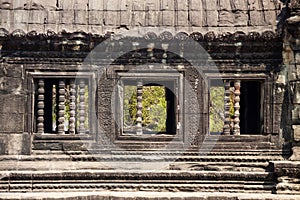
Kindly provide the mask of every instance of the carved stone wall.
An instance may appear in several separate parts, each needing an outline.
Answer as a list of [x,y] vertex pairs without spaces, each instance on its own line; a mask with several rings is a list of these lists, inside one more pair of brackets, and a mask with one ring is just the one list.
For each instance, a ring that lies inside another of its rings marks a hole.
[[2,17],[0,23],[2,27],[10,31],[21,29],[27,32],[34,30],[41,33],[51,30],[57,32],[64,30],[68,32],[81,31],[101,34],[108,32],[118,32],[121,30],[127,30],[136,27],[163,27],[178,30],[185,31],[189,33],[195,31],[204,32],[213,31],[217,33],[221,32],[250,31],[256,31],[260,32],[268,30],[272,31],[276,31],[276,19],[280,14],[282,7],[281,1],[277,0],[241,0],[237,1],[231,0],[212,1],[208,0],[204,1],[198,0],[182,0],[174,2],[173,0],[153,0],[145,2],[144,0],[113,0],[109,1],[101,0],[50,0],[46,1],[40,0],[2,0],[0,5]]

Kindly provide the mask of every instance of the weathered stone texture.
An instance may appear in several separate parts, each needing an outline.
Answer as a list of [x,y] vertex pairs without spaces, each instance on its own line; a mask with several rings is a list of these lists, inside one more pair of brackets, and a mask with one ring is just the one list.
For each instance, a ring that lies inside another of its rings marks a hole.
[[298,142],[300,141],[300,125],[295,125],[293,126],[294,132],[294,140]]
[[15,113],[0,113],[0,120],[1,128],[0,132],[12,133],[23,132],[24,124],[24,119],[23,114]]
[[[46,32],[48,28],[58,32],[64,29],[69,31],[72,30],[76,31],[81,30],[91,30],[91,25],[93,25],[93,30],[104,31],[118,31],[114,28],[123,25],[134,27],[135,26],[176,26],[184,30],[192,30],[198,27],[219,27],[219,32],[226,32],[233,29],[227,27],[245,27],[239,30],[246,32],[252,30],[265,31],[266,27],[262,29],[263,26],[270,25],[268,29],[275,30],[276,18],[282,3],[278,0],[242,0],[238,1],[228,0],[214,1],[204,0],[191,0],[193,1],[181,0],[175,2],[171,0],[152,0],[146,2],[142,0],[135,0],[131,1],[127,0],[118,1],[90,0],[85,0],[81,1],[77,0],[53,0],[45,1],[39,0],[34,2],[17,0],[12,1],[6,0],[2,0],[1,5],[1,26],[10,31],[20,28],[24,30],[25,32],[36,28],[38,32]],[[81,25],[86,27],[77,26],[64,28],[64,24],[72,24]],[[105,24],[99,23],[104,18],[100,16],[105,16]],[[104,27],[95,27],[95,25],[103,25]],[[246,14],[250,11],[250,15]],[[97,34],[102,34],[102,31]]]

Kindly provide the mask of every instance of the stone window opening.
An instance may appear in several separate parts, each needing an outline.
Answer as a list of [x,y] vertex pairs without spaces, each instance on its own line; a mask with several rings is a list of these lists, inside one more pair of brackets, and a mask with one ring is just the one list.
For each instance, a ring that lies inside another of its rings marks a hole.
[[119,136],[119,139],[129,137],[146,137],[150,136],[157,137],[179,136],[179,133],[182,128],[182,116],[183,101],[183,97],[179,98],[180,91],[182,91],[182,83],[180,83],[183,75],[177,73],[173,74],[159,73],[154,76],[154,74],[148,75],[150,74],[142,72],[138,75],[135,73],[117,73],[120,77],[118,84],[115,100],[117,103],[116,109],[115,107],[118,123],[117,131]]
[[213,135],[217,134],[226,135],[255,135],[263,133],[263,82],[258,80],[235,80],[225,79],[221,85],[218,81],[210,80],[210,90],[209,94],[210,98],[210,102],[209,109],[210,107],[209,126],[210,134]]
[[174,88],[169,88],[172,87],[172,82],[159,83],[157,82],[151,83],[151,81],[147,81],[143,80],[133,81],[127,80],[123,82],[123,128],[122,135],[141,135],[145,134],[174,135],[176,134],[176,122],[178,117],[176,115],[176,97],[173,92]]
[[34,89],[35,93],[34,98],[34,109],[33,132],[40,134],[67,134],[71,135],[80,134],[87,134],[90,132],[89,115],[89,110],[90,92],[88,79],[81,78],[79,79],[65,77],[57,78],[46,78],[42,77],[34,79]]

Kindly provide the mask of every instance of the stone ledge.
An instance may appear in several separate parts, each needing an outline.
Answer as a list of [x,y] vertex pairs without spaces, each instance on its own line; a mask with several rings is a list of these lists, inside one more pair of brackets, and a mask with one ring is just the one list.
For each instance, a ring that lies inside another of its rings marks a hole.
[[0,199],[42,199],[44,200],[49,199],[66,200],[70,200],[76,198],[84,200],[95,200],[102,199],[107,200],[111,199],[118,200],[116,199],[143,200],[149,199],[154,200],[158,200],[162,199],[166,200],[173,199],[184,200],[182,199],[203,200],[248,200],[252,199],[265,200],[271,200],[269,199],[278,200],[295,200],[300,199],[300,195],[287,195],[269,194],[255,193],[257,194],[249,193],[229,193],[215,192],[211,193],[201,192],[156,192],[152,191],[134,192],[108,191],[102,191],[100,192],[66,192],[62,193],[60,192],[56,192],[22,193],[0,193]]

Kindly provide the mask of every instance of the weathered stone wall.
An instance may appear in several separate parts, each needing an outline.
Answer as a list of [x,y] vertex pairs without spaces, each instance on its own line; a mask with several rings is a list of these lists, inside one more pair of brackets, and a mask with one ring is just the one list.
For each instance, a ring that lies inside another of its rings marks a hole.
[[163,27],[178,31],[183,31],[189,33],[197,31],[204,33],[210,31],[218,32],[253,31],[262,32],[268,30],[275,31],[277,24],[276,20],[280,20],[280,15],[282,4],[280,0],[238,0],[240,1],[228,0],[213,1],[207,0],[180,0],[176,1],[170,0],[152,0],[148,1],[140,0],[47,0],[1,0],[1,27],[6,29],[10,32],[17,29],[21,29],[26,32],[34,30],[38,32],[45,32],[49,30],[56,32],[64,30],[68,32],[81,31],[101,34],[108,32],[117,32],[121,30],[127,30],[136,27]]
[[1,60],[0,71],[0,122],[1,126],[0,131],[0,154],[28,154],[30,145],[29,135],[26,133],[22,133],[24,132],[25,122],[24,117],[25,111],[25,107],[26,95],[23,86],[23,70],[21,66],[17,65],[11,65],[5,64]]

